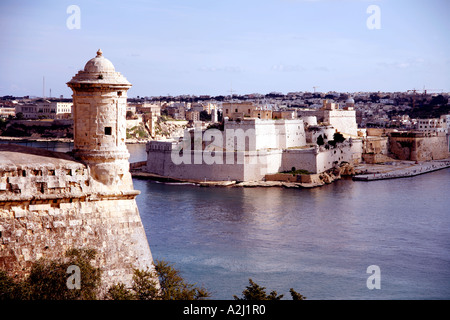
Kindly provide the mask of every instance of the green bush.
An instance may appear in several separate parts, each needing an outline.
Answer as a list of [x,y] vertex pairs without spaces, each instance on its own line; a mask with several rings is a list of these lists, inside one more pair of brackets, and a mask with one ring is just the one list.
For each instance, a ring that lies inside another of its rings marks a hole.
[[[54,261],[43,259],[39,260],[32,265],[29,276],[20,281],[15,280],[7,275],[5,271],[0,271],[0,299],[39,300],[92,300],[97,298],[98,288],[101,282],[101,271],[91,265],[91,260],[95,259],[96,254],[95,250],[85,249],[71,249],[66,252],[65,257]],[[70,275],[67,273],[68,267],[74,265],[80,267],[81,284],[80,289],[70,289],[66,283]]]
[[[233,296],[235,300],[281,300],[284,295],[280,295],[275,291],[271,291],[268,295],[265,290],[267,288],[262,287],[257,284],[251,279],[249,279],[249,284],[246,288],[242,293],[242,298],[240,298],[235,295]],[[303,300],[307,298],[297,292],[291,287],[290,292],[292,300]]]
[[311,173],[307,170],[302,169],[294,170],[296,168],[294,167],[290,170],[292,171],[283,171],[280,173],[286,173],[294,175],[301,174],[309,174]]
[[[121,282],[110,287],[106,298],[114,300],[197,300],[206,298],[210,296],[209,292],[204,288],[199,288],[192,284],[186,283],[178,270],[168,263],[163,261],[157,261],[154,265],[154,271],[142,270],[134,270],[133,283],[131,290],[125,288]],[[155,282],[156,277],[159,281],[159,286],[156,280]]]

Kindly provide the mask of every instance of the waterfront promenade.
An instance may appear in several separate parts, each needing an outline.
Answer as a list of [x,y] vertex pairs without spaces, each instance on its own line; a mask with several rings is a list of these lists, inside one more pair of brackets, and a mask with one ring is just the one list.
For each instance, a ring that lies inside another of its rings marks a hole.
[[450,167],[450,157],[449,159],[426,161],[416,163],[412,161],[399,161],[391,163],[378,165],[360,165],[357,171],[361,174],[354,175],[353,179],[355,181],[369,181],[391,179],[410,177],[419,175],[439,170]]

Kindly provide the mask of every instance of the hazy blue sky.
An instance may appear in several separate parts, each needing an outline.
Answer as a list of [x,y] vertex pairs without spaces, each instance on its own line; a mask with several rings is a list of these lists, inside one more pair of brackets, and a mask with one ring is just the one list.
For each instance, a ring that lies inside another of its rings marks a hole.
[[[110,1],[17,1],[1,0],[0,5],[0,95],[31,95],[42,96],[42,80],[45,75],[47,97],[51,87],[53,96],[71,96],[71,91],[65,84],[101,48],[104,54],[133,85],[129,92],[130,97],[141,96],[192,94],[227,95],[232,88],[237,94],[302,91],[313,91],[313,85],[321,92],[336,91],[346,92],[365,91],[402,91],[415,88],[441,89],[450,92],[450,0],[246,0]],[[73,4],[80,8],[80,29],[71,30],[65,25],[68,18],[67,7]],[[371,4],[380,7],[381,29],[369,29],[365,23],[371,14],[366,11]]]

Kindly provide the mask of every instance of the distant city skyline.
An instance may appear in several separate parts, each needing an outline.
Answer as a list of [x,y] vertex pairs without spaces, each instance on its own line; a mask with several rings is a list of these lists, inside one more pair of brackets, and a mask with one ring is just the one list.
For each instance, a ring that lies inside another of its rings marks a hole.
[[[450,2],[445,0],[338,0],[206,1],[158,1],[20,1],[0,1],[0,95],[42,96],[45,76],[45,95],[71,97],[71,91],[66,84],[99,49],[133,85],[127,96],[229,95],[231,90],[236,94],[304,91],[337,92],[422,90],[450,92],[450,22],[448,18]],[[379,16],[368,8],[375,5],[379,10]],[[369,25],[375,18],[378,28],[371,29]],[[74,4],[80,13],[67,9]]]

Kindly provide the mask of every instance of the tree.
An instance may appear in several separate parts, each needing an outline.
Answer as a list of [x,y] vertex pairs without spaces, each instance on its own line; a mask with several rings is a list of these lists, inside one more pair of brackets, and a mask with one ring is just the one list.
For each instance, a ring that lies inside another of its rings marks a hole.
[[257,284],[251,279],[249,279],[249,284],[246,288],[242,293],[242,298],[240,298],[235,295],[233,296],[235,300],[279,300],[284,296],[282,295],[278,295],[276,291],[271,291],[269,295],[266,294],[265,287],[262,287]]
[[123,283],[119,283],[110,287],[107,294],[107,298],[114,300],[134,300],[135,296],[131,291],[127,289]]
[[379,97],[378,93],[371,93],[370,96],[370,101],[374,103],[379,101],[380,97]]
[[126,119],[133,119],[134,113],[133,112],[129,110],[129,111],[126,112]]
[[[91,260],[95,259],[96,254],[95,250],[85,249],[72,249],[67,251],[64,258],[52,261],[41,259],[32,264],[30,275],[22,281],[17,281],[7,276],[5,272],[0,272],[0,299],[40,300],[92,300],[97,298],[97,291],[101,281],[101,270],[91,265]],[[80,269],[81,282],[82,284],[79,289],[70,289],[67,284],[68,276],[67,271],[69,267],[75,265]]]
[[26,291],[23,282],[19,282],[15,281],[12,277],[8,276],[6,272],[2,270],[0,270],[0,301],[3,300],[7,300],[22,299],[22,297],[24,297]]
[[[144,270],[134,270],[133,283],[131,290],[126,289],[124,285],[119,283],[110,287],[108,291],[107,298],[114,300],[198,300],[209,297],[210,293],[203,287],[199,288],[192,284],[186,283],[178,270],[168,263],[163,261],[157,261],[154,265],[154,271]],[[159,279],[159,285],[155,278]]]
[[446,98],[441,94],[433,97],[432,98],[430,102],[430,105],[436,106],[437,105],[444,105],[448,103],[448,98]]
[[200,121],[211,121],[211,114],[207,114],[209,113],[205,110],[203,110],[199,113],[199,117]]
[[324,145],[325,141],[324,143],[324,139],[322,135],[319,135],[317,138],[317,145],[321,146]]
[[290,288],[290,293],[293,301],[294,300],[305,300],[306,298],[305,296],[301,295],[302,294],[296,292],[293,288]]
[[155,300],[160,298],[160,291],[158,288],[158,284],[156,280],[156,276],[154,272],[143,270],[139,270],[134,270],[132,290],[134,291],[134,293],[130,292],[126,292],[124,296],[129,296],[135,299],[140,300]]
[[345,141],[345,139],[343,135],[341,133],[337,132],[335,134],[334,132],[333,139],[336,143],[341,143]]
[[[251,279],[249,279],[249,284],[246,288],[242,293],[242,298],[240,298],[235,295],[233,296],[235,300],[281,300],[284,295],[280,295],[275,291],[271,291],[268,295],[265,290],[267,288],[262,287],[257,284]],[[291,287],[290,293],[293,300],[303,300],[307,298],[297,292]]]

